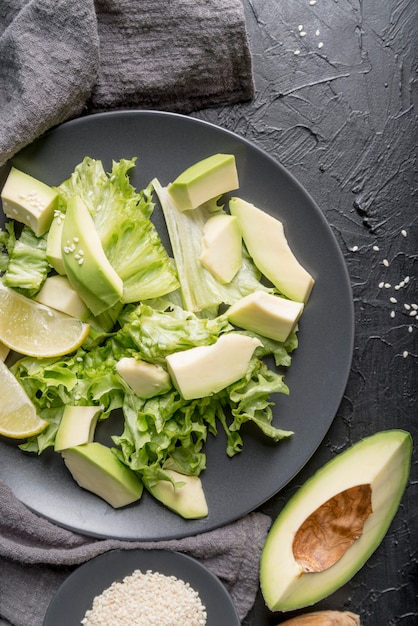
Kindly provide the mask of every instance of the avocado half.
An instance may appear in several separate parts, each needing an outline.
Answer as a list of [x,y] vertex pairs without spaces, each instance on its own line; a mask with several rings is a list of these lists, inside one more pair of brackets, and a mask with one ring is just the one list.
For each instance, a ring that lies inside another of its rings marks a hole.
[[362,440],[330,461],[299,489],[278,516],[270,529],[262,552],[260,564],[260,585],[267,607],[273,611],[289,611],[310,606],[331,594],[347,582],[365,563],[382,541],[397,511],[408,481],[412,451],[412,439],[409,433],[401,430],[390,430],[378,433]]

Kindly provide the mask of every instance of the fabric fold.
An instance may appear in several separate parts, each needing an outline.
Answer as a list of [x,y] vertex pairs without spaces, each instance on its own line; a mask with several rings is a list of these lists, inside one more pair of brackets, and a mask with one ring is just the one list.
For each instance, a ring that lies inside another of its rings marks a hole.
[[251,55],[247,38],[244,11],[240,0],[3,0],[0,7],[0,167],[18,151],[52,127],[76,116],[115,109],[159,109],[187,114],[206,107],[250,100],[254,92]]

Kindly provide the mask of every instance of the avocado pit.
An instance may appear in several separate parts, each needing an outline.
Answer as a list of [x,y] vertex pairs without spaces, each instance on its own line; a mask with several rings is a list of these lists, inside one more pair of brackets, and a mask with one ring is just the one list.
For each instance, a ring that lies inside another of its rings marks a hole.
[[363,533],[364,523],[372,512],[371,500],[372,494],[371,484],[360,484],[336,494],[315,510],[301,525],[295,535],[292,548],[295,560],[302,568],[304,573],[321,572],[334,565]]

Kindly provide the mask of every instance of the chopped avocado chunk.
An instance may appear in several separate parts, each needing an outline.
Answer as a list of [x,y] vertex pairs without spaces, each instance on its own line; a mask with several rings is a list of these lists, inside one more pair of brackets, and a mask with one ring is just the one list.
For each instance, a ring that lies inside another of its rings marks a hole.
[[242,264],[242,240],[237,218],[227,214],[219,214],[211,217],[206,221],[203,231],[202,242],[202,250],[199,260],[204,267],[221,283],[229,283],[237,273]]
[[238,333],[233,332],[220,336],[216,343],[206,346],[200,346],[171,354],[166,357],[169,372],[175,386],[186,400],[209,396],[217,392],[243,377],[247,371],[248,365],[255,349],[261,345],[260,340]]
[[141,398],[149,398],[167,392],[171,387],[171,380],[169,375],[165,369],[159,365],[150,363],[130,357],[123,357],[116,365],[116,369],[120,375],[134,392]]
[[63,260],[62,245],[62,235],[65,215],[58,210],[54,212],[54,216],[49,229],[47,236],[46,258],[51,266],[58,274],[62,275],[66,274],[66,272]]
[[46,184],[23,172],[13,167],[12,167],[1,193],[1,197],[3,205],[3,210],[6,216],[24,224],[31,228],[37,237],[43,235],[48,229],[53,218],[54,209],[57,207],[58,193]]
[[73,406],[67,405],[64,409],[60,424],[55,439],[54,449],[59,452],[65,449],[92,442],[97,421],[103,407],[93,406],[80,406],[82,405]]
[[260,585],[266,603],[271,611],[290,611],[312,605],[334,592],[347,582],[360,569],[382,541],[397,511],[408,481],[412,450],[411,434],[401,430],[390,430],[377,433],[360,441],[330,461],[314,474],[289,501],[274,522],[267,537],[262,553],[260,567]]
[[89,310],[73,288],[68,280],[65,276],[53,275],[46,279],[41,289],[34,299],[41,303],[63,312],[82,321],[86,321],[90,314]]
[[304,304],[290,300],[261,291],[256,291],[242,298],[232,305],[226,312],[227,317],[231,323],[244,329],[257,333],[266,337],[277,341],[284,342],[295,327],[303,311]]
[[299,262],[293,253],[286,238],[282,222],[246,201],[237,197],[230,199],[229,207],[231,214],[237,217],[245,244],[258,269],[272,282],[283,295],[293,300],[306,303],[308,299],[315,280]]
[[111,265],[104,253],[101,242],[87,207],[79,197],[73,197],[68,202],[64,223],[62,238],[63,259],[65,268],[69,281],[90,310],[96,316],[113,306],[121,299],[123,292],[123,282]]
[[160,480],[156,483],[152,485],[146,485],[149,492],[157,499],[169,508],[186,519],[200,519],[208,515],[208,507],[200,478],[197,476],[190,476],[181,474],[173,470],[167,469],[165,471],[172,478],[173,482],[166,480]]
[[217,153],[194,164],[180,174],[173,182],[168,185],[168,191],[180,211],[195,209],[202,204],[227,192],[237,189],[239,185],[234,155]]
[[98,442],[92,442],[63,450],[61,454],[68,469],[79,486],[97,495],[109,503],[112,507],[117,508],[125,506],[140,499],[143,491],[143,485],[134,472],[120,461],[116,457],[110,448]]

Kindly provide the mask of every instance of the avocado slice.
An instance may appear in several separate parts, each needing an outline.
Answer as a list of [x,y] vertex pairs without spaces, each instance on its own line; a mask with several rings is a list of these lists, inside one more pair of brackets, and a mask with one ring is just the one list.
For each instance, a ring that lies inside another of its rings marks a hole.
[[48,262],[57,273],[65,276],[66,272],[63,260],[62,247],[61,243],[62,241],[62,235],[65,215],[60,211],[58,210],[54,212],[54,216],[49,229],[47,236],[46,257]]
[[3,206],[3,210],[6,216],[24,224],[31,228],[38,238],[47,231],[52,221],[54,212],[58,201],[58,193],[44,183],[12,166],[1,193],[1,197]]
[[237,189],[239,185],[237,172],[234,155],[218,153],[208,157],[194,164],[181,173],[173,182],[168,185],[167,190],[171,196],[177,207],[181,211],[194,209],[206,202],[227,192]]
[[166,473],[172,478],[174,484],[168,480],[159,480],[155,485],[146,485],[147,489],[154,497],[176,513],[187,519],[200,519],[208,515],[208,508],[200,477],[185,475],[170,469],[165,469]]
[[245,244],[258,269],[273,283],[282,294],[292,300],[306,303],[308,299],[314,284],[314,279],[309,273],[299,262],[292,251],[286,238],[282,222],[263,211],[252,204],[238,197],[230,199],[229,206],[230,212],[238,218],[239,224]]
[[60,424],[57,431],[55,439],[54,450],[59,452],[65,449],[92,442],[98,418],[104,407],[98,406],[66,405],[64,409]]
[[304,304],[273,295],[263,291],[256,291],[242,298],[229,307],[226,312],[226,316],[231,323],[244,329],[252,331],[266,337],[280,342],[284,342],[295,327],[303,311]]
[[241,378],[246,374],[249,362],[256,348],[262,344],[258,339],[243,334],[231,332],[220,336],[216,343],[206,346],[200,346],[170,354],[166,358],[169,373],[175,386],[186,400],[206,397],[218,392]]
[[63,261],[67,276],[71,284],[93,314],[97,316],[113,306],[121,299],[123,292],[123,282],[114,269],[105,255],[100,239],[91,216],[86,206],[80,197],[75,196],[68,201],[67,210],[65,215],[62,238]]
[[150,363],[130,357],[124,357],[116,363],[116,369],[119,374],[134,392],[141,398],[150,398],[166,392],[172,387],[170,376],[164,368],[159,365]]
[[143,491],[143,485],[134,472],[117,459],[110,448],[98,442],[92,442],[63,450],[61,454],[68,469],[79,486],[99,496],[113,507],[118,508],[125,506],[140,499]]
[[200,263],[222,284],[229,283],[237,273],[242,264],[242,239],[238,224],[238,220],[233,216],[226,214],[218,214],[209,218],[204,225],[201,243],[202,249],[199,259]]
[[273,611],[289,611],[312,605],[331,594],[347,582],[366,562],[382,541],[397,511],[408,481],[412,450],[412,440],[410,434],[401,430],[390,430],[377,433],[360,441],[330,461],[299,489],[281,512],[271,527],[262,552],[260,566],[260,585],[267,606]]
[[65,276],[57,275],[52,275],[46,279],[41,289],[34,299],[38,302],[67,314],[82,321],[86,321],[90,314],[89,310],[73,288]]

